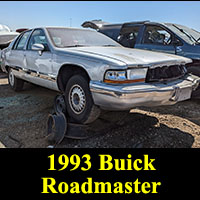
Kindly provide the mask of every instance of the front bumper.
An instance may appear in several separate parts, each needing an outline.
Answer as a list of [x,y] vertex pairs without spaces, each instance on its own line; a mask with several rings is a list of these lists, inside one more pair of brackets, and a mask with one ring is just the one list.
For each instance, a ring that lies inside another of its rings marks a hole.
[[196,76],[189,74],[181,79],[165,83],[141,83],[129,85],[113,85],[100,82],[96,81],[90,81],[90,88],[94,102],[97,105],[104,109],[109,110],[129,110],[135,107],[140,106],[146,106],[148,107],[166,105],[172,105],[180,101],[183,101],[191,98],[192,91],[196,89],[200,82],[200,77]]

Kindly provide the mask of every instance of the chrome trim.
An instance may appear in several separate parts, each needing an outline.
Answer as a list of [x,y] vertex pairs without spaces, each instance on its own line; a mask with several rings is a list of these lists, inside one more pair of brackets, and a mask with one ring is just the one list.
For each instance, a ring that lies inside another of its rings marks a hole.
[[[148,87],[149,86],[152,84],[143,83],[132,85],[133,87],[135,86],[135,90],[124,90],[123,88],[127,87],[124,85],[120,86],[121,85],[115,85],[107,84],[100,82],[91,81],[90,84],[90,88],[91,92],[101,93],[102,94],[106,94],[110,95],[114,97],[119,97],[119,98],[124,96],[128,94],[137,93],[142,93],[157,92],[158,90],[154,88],[153,89]],[[158,91],[162,92],[167,92],[172,90],[170,89],[163,89]],[[129,85],[126,86],[128,87],[130,87],[130,83]],[[137,85],[138,87],[137,89],[136,87]],[[142,87],[143,85],[143,89]]]
[[172,82],[162,83],[149,84],[149,83],[126,85],[120,85],[108,84],[98,81],[90,81],[90,89],[93,97],[94,103],[104,109],[113,110],[128,110],[138,106],[155,106],[168,105],[172,105],[180,101],[183,101],[191,98],[192,91],[195,88],[197,88],[200,82],[200,77],[195,76],[191,75],[188,75],[183,78],[176,80]]
[[22,73],[24,73],[34,77],[37,77],[47,80],[54,82],[56,82],[56,76],[54,75],[41,72],[38,72],[34,70],[22,68],[17,66],[12,66],[11,68],[14,70],[18,71]]

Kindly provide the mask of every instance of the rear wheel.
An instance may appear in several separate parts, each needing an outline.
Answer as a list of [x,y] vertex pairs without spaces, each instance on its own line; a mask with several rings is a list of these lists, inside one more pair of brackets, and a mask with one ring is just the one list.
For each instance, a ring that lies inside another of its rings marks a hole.
[[15,77],[15,76],[12,69],[10,67],[8,74],[8,81],[11,88],[15,91],[21,91],[23,89],[24,81]]
[[87,78],[83,76],[78,74],[71,77],[68,82],[66,86],[65,93],[65,99],[67,112],[69,116],[71,122],[75,122],[83,124],[87,124],[91,123],[97,119],[99,117],[100,113],[100,109],[95,105],[94,104],[89,87],[89,84]]
[[[193,73],[192,74],[200,77],[200,67],[188,67],[187,69],[189,73]],[[200,85],[194,92],[193,90],[192,97],[193,98],[194,98],[198,97],[199,99],[200,95]]]

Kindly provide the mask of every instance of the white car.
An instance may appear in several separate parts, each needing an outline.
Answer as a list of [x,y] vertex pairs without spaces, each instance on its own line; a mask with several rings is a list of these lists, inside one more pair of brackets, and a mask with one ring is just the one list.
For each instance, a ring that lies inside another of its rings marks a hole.
[[15,37],[19,35],[19,33],[11,31],[6,25],[1,25],[0,23],[0,49],[3,49],[1,48],[9,45],[7,44],[11,44],[10,43]]

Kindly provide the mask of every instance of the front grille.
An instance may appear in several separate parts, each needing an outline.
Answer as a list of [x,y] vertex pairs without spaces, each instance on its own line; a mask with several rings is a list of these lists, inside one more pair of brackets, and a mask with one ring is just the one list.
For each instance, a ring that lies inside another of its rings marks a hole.
[[147,73],[146,80],[147,84],[149,82],[158,82],[170,80],[179,78],[183,76],[187,73],[187,71],[185,67],[185,65],[174,65],[170,66],[165,66],[153,68],[149,68]]

